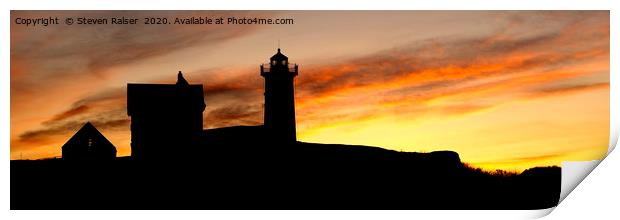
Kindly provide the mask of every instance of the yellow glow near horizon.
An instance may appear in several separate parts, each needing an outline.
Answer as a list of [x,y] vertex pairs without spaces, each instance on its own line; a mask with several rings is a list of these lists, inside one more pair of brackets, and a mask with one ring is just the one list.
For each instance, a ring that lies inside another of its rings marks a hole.
[[609,115],[609,105],[600,105],[609,97],[607,89],[598,89],[580,93],[510,102],[494,108],[457,116],[426,116],[422,118],[405,118],[395,115],[373,118],[362,121],[352,121],[300,131],[299,137],[303,142],[336,143],[381,146],[394,150],[427,152],[441,150],[450,150],[458,152],[462,161],[489,170],[499,169],[520,171],[536,166],[560,165],[563,160],[590,160],[599,159],[606,154],[609,137],[609,119],[600,115]]

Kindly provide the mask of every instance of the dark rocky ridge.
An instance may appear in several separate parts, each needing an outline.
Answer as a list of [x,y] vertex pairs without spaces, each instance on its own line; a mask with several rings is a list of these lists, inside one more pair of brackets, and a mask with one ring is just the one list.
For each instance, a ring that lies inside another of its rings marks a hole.
[[242,126],[209,130],[205,131],[203,143],[195,146],[161,146],[170,149],[170,154],[162,156],[156,160],[135,160],[125,157],[106,162],[75,162],[59,160],[11,161],[11,209],[541,209],[557,206],[560,190],[560,167],[533,168],[520,174],[492,174],[463,165],[456,152],[444,151],[425,153],[401,152],[376,147],[296,142],[285,144],[264,137],[262,126]]

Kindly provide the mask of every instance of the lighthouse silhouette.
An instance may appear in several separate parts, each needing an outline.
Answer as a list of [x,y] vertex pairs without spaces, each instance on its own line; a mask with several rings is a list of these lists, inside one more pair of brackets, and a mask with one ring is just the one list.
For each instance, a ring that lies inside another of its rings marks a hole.
[[281,53],[280,48],[278,48],[277,53],[270,58],[270,63],[260,65],[261,76],[265,78],[265,86],[264,121],[264,125],[270,140],[278,142],[292,143],[296,142],[296,127],[295,116],[294,93],[294,79],[298,74],[298,65],[288,63],[288,57]]

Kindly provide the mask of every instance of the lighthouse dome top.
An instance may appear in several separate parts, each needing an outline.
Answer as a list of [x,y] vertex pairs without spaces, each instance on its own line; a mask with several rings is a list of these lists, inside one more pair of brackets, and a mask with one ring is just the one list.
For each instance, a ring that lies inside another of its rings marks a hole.
[[277,50],[277,53],[270,58],[271,61],[287,61],[288,59],[288,57],[281,53],[281,51],[279,47]]

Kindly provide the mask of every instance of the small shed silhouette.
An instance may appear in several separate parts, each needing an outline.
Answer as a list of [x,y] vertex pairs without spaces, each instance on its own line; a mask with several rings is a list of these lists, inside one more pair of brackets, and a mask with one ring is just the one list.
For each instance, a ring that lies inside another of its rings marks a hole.
[[88,121],[81,129],[62,146],[62,158],[68,160],[111,160],[115,158],[117,152],[115,146],[106,138]]

